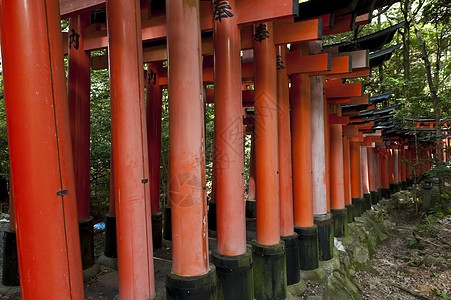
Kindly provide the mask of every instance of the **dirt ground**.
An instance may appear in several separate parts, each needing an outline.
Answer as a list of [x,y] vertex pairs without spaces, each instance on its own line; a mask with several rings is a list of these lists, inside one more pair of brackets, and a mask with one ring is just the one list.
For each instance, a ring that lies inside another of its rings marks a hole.
[[[386,212],[387,216],[395,225],[387,240],[379,246],[378,251],[370,261],[368,268],[364,271],[357,272],[356,276],[362,287],[362,299],[451,299],[451,214],[444,215],[437,212],[431,213],[429,217],[424,213],[417,214],[408,194],[403,192],[404,196]],[[116,270],[101,266],[98,274],[85,282],[85,298],[92,300],[111,300],[118,294],[118,275]],[[171,265],[171,259],[170,242],[164,242],[163,248],[154,252],[155,276],[156,286],[164,293],[165,276]],[[97,258],[103,250],[104,231],[96,231],[95,236],[95,254]],[[308,296],[320,294],[321,286],[314,283],[307,283],[308,289],[302,298],[306,300]],[[248,220],[247,242],[250,248],[251,241],[255,236],[255,221]],[[7,222],[1,219],[7,219],[8,215],[1,215],[0,219],[0,228],[2,231],[7,228]],[[210,231],[210,250],[216,249],[214,233]],[[20,299],[20,294],[10,295],[0,295],[0,299]],[[0,252],[3,253],[3,241],[0,239]],[[448,182],[448,187],[451,192],[451,186]]]

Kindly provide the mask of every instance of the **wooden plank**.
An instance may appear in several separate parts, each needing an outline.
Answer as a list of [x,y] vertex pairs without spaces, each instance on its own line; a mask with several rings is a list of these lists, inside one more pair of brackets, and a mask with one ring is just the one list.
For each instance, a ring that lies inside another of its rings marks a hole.
[[276,45],[283,44],[301,42],[317,40],[322,38],[322,19],[313,19],[299,22],[285,23],[275,23],[274,26],[275,27],[274,34],[274,42]]
[[348,74],[352,72],[352,61],[350,57],[348,56],[345,56],[341,57],[332,57],[331,60],[330,71],[312,72],[311,75],[326,76],[335,76]]
[[345,116],[339,116],[336,114],[329,114],[329,124],[342,124],[344,125],[349,123],[349,117]]
[[334,25],[335,18],[334,14],[326,14],[314,18],[308,19],[305,20],[321,19],[322,21],[322,30],[325,31],[332,29]]
[[[238,24],[242,24],[257,23],[265,21],[297,16],[299,9],[299,5],[298,1],[288,0],[280,0],[276,1],[272,0],[242,0],[236,1],[237,9],[237,20]],[[210,3],[212,1],[206,1]]]
[[352,14],[348,14],[340,17],[336,17],[335,19],[334,26],[333,28],[329,30],[323,31],[323,35],[328,35],[341,33],[351,31],[354,29],[354,22],[355,18]]
[[72,15],[76,15],[96,9],[100,8],[105,7],[106,0],[59,0],[60,8],[60,14],[62,19],[70,17]]
[[357,51],[341,52],[332,54],[333,57],[344,56],[350,56],[352,59],[352,69],[368,68],[370,67],[369,62],[369,51],[367,50],[359,50]]
[[369,94],[364,94],[363,96],[355,97],[351,97],[350,99],[350,103],[347,104],[350,105],[367,104],[369,104]]
[[325,85],[326,96],[332,98],[353,97],[362,96],[363,92],[363,85],[361,82],[357,83],[334,84],[331,84],[327,81]]
[[347,104],[351,101],[351,97],[346,97],[348,98],[327,98],[327,103],[330,104]]
[[301,55],[300,51],[295,51],[287,54],[286,59],[287,60],[286,64],[287,72],[288,74],[309,73],[317,72],[325,70],[330,70],[331,66],[331,58],[330,54],[325,53],[321,54],[305,56]]
[[354,78],[365,77],[369,76],[370,70],[370,68],[362,68],[364,69],[359,69],[355,70],[353,69],[352,73],[340,74],[336,74],[326,75],[326,79],[347,79]]
[[352,125],[346,125],[348,126],[343,126],[343,135],[346,136],[350,137],[353,136],[358,136],[359,133],[357,127],[356,127]]
[[355,21],[355,26],[359,26],[366,25],[370,23],[371,23],[371,17],[370,13],[367,13],[362,15],[356,16]]

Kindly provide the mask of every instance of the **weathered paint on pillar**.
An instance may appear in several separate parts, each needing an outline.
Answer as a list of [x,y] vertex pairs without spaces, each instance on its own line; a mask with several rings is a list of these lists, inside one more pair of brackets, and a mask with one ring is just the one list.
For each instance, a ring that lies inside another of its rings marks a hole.
[[159,71],[162,65],[162,62],[155,62],[147,64],[146,97],[146,109],[147,131],[149,166],[149,171],[150,175],[149,182],[149,186],[151,202],[151,213],[155,214],[159,212],[160,188],[160,170],[161,148],[161,127],[162,105],[162,91],[159,82]]
[[398,183],[399,181],[400,170],[399,165],[399,154],[398,149],[393,149],[393,157],[394,175],[394,183]]
[[292,174],[291,147],[288,147],[291,143],[290,114],[290,102],[289,93],[288,76],[285,65],[287,48],[286,45],[279,45],[277,48],[277,72],[278,124],[278,143],[279,165],[279,190],[280,212],[280,224],[281,236],[292,236],[294,232],[293,200],[292,179]]
[[335,209],[345,209],[345,200],[344,177],[344,168],[343,149],[342,126],[341,124],[330,124],[330,139],[331,169],[331,185],[330,183],[331,191],[331,207]]
[[82,271],[77,217],[76,194],[71,143],[69,113],[64,66],[59,4],[57,0],[25,0],[21,1],[1,1],[1,37],[5,100],[12,183],[14,192],[14,206],[16,221],[21,295],[22,299],[84,299]]
[[314,214],[327,214],[326,172],[326,156],[324,110],[323,83],[323,76],[311,76],[311,112],[312,132],[311,131],[312,138],[312,174],[313,208]]
[[389,188],[390,181],[389,166],[389,149],[385,149],[381,154],[381,169],[382,183],[382,187],[385,188]]
[[201,40],[199,14],[199,2],[190,0],[174,1],[166,0],[168,64],[169,128],[170,135],[169,198],[171,203],[172,221],[172,273],[183,276],[193,276],[205,274],[209,269],[207,212],[205,184],[204,110],[202,74]]
[[277,85],[276,62],[276,53],[274,43],[274,39],[273,22],[259,24],[255,27],[254,50],[255,98],[254,102],[255,108],[255,128],[256,150],[256,186],[258,198],[256,203],[257,207],[257,242],[264,245],[275,245],[279,243],[280,239],[279,181],[278,168],[278,144],[277,121]]
[[361,183],[361,169],[360,150],[360,146],[359,142],[351,141],[350,142],[350,157],[351,167],[350,171],[351,175],[351,197],[354,198],[360,198],[362,197],[361,190],[362,192]]
[[138,0],[132,1],[108,0],[106,4],[108,20],[109,63],[111,98],[112,132],[114,176],[116,208],[116,223],[119,282],[119,294],[121,299],[140,299],[153,298],[155,293],[150,200],[148,149],[145,109],[143,60],[142,56],[140,4]]
[[[214,21],[214,54],[215,98],[214,141],[215,154],[213,160],[216,175],[215,186],[217,217],[217,240],[218,252],[223,255],[233,256],[245,253],[246,249],[246,234],[244,190],[244,157],[243,138],[242,93],[240,42],[240,32],[235,16]],[[235,0],[229,0],[230,13],[235,15]]]
[[369,183],[369,173],[368,175],[369,169],[368,158],[367,151],[367,147],[363,147],[365,146],[361,147],[361,159],[362,179],[362,184],[363,194],[367,194],[370,192]]
[[366,148],[367,155],[368,175],[369,191],[375,191],[377,190],[376,183],[376,172],[377,168],[375,167],[376,165],[376,161],[374,153],[374,148],[370,147]]
[[90,22],[88,14],[75,16],[70,18],[69,32],[68,71],[68,98],[71,128],[72,146],[72,150],[74,157],[74,173],[76,188],[78,216],[79,221],[85,220],[89,218],[90,197],[90,52],[84,51],[84,29]]
[[351,182],[350,161],[350,143],[348,138],[347,137],[343,137],[343,165],[344,185],[344,189],[345,205],[350,205],[352,204],[351,189]]
[[297,74],[291,76],[291,101],[292,147],[293,196],[294,198],[294,224],[299,227],[313,227],[313,205],[312,182],[312,150],[311,111],[311,94],[310,79],[308,75],[304,74]]
[[395,165],[394,150],[390,148],[389,150],[388,148],[388,163],[389,179],[389,183],[391,184],[395,183]]

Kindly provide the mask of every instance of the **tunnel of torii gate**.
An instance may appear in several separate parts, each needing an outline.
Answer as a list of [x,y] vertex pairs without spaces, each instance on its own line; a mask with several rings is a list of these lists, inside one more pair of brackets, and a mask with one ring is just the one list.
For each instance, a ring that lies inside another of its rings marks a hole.
[[[373,10],[390,5],[395,1],[364,0],[352,1],[313,0],[301,3],[292,0],[134,1],[108,0],[20,0],[1,2],[1,45],[11,170],[11,216],[9,230],[5,232],[5,245],[2,284],[9,286],[20,285],[23,299],[84,299],[83,271],[94,267],[93,224],[89,210],[90,70],[109,68],[112,127],[110,207],[106,219],[105,257],[118,260],[119,294],[120,299],[160,299],[164,294],[155,288],[153,249],[160,249],[163,238],[172,241],[172,265],[166,277],[166,299],[286,299],[288,286],[300,281],[300,271],[318,269],[319,261],[333,258],[333,237],[347,236],[347,225],[381,199],[412,184],[414,178],[431,169],[434,144],[424,144],[426,151],[415,152],[413,146],[416,133],[427,134],[432,120],[412,120],[412,128],[404,128],[392,119],[395,107],[380,107],[393,94],[368,95],[362,83],[348,80],[368,76],[371,68],[383,64],[400,45],[387,47],[401,23],[364,37],[334,45],[322,45],[322,36],[345,32],[371,22]],[[169,114],[169,157],[168,202],[159,207],[162,95],[163,88],[168,88]],[[205,141],[205,103],[215,103],[214,131],[213,190],[208,204],[206,195]],[[244,159],[244,135],[252,135],[250,162]],[[210,232],[216,232],[216,246],[210,255],[208,239]],[[244,164],[250,167],[248,193],[244,186]],[[61,33],[60,18],[70,18],[68,32]],[[108,49],[104,56],[91,56],[91,50]],[[68,55],[68,82],[64,70],[64,55]],[[246,227],[253,219],[256,223],[254,230]],[[443,121],[443,130],[449,130],[449,122]],[[449,138],[442,143],[449,149]]]

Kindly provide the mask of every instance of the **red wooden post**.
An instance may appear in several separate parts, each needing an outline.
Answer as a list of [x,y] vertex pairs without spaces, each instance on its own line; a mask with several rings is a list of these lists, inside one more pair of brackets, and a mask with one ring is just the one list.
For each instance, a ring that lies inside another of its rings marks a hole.
[[216,297],[216,275],[215,268],[209,264],[207,210],[205,180],[204,108],[202,74],[201,37],[199,15],[199,2],[190,0],[174,1],[166,0],[166,7],[168,60],[168,78],[170,150],[169,159],[169,200],[171,204],[172,238],[172,268],[166,278],[166,299],[176,299],[181,292],[186,296],[187,290],[193,299],[199,292],[207,298]]
[[[220,297],[227,299],[253,299],[252,256],[250,251],[246,251],[246,230],[244,188],[244,164],[242,96],[240,30],[237,24],[236,9],[236,0],[229,0],[225,2],[231,7],[228,11],[231,16],[218,13],[214,19],[214,69],[215,85],[214,154],[213,161],[215,172],[215,179],[214,184],[216,207],[217,251],[213,252],[212,261],[216,267]],[[229,280],[233,275],[234,281]]]
[[291,76],[291,98],[292,150],[294,213],[295,232],[298,233],[300,241],[300,266],[301,270],[310,270],[318,268],[319,264],[318,235],[318,230],[313,221],[313,203],[312,180],[312,155],[311,92],[310,77],[306,74],[296,74]]
[[72,152],[74,156],[74,172],[76,188],[78,215],[83,270],[91,267],[94,263],[94,247],[93,218],[89,216],[90,196],[90,51],[84,51],[84,28],[90,24],[89,14],[75,16],[70,18],[69,33],[68,70],[68,98],[71,129],[72,145]]
[[[255,281],[255,295],[256,299],[265,298],[284,298],[286,294],[286,280],[284,276],[274,276],[281,271],[285,276],[285,249],[280,240],[279,178],[278,170],[277,97],[276,50],[275,52],[273,23],[254,24],[254,62],[255,92],[254,96],[255,114],[256,168],[256,185],[258,198],[256,203],[257,221],[256,240],[253,241],[252,247],[254,263],[254,274],[258,274],[259,280]],[[271,276],[264,276],[265,280],[261,280],[261,273],[275,274]]]
[[360,144],[356,141],[350,141],[350,161],[351,169],[350,167],[351,183],[351,193],[353,208],[354,216],[359,216],[362,212],[362,193],[361,170]]
[[[66,91],[59,6],[57,0],[1,1],[1,38],[9,148],[16,220],[21,295],[23,299],[84,299],[82,271],[77,217],[76,194],[73,165],[68,104]],[[26,78],[26,88],[24,88],[24,78]]]
[[288,78],[286,67],[286,57],[287,49],[286,45],[279,45],[276,50],[277,78],[277,100],[278,122],[278,152],[279,174],[279,189],[280,211],[280,229],[281,239],[285,242],[286,252],[287,282],[288,285],[294,284],[300,281],[299,243],[299,237],[294,231],[293,201],[292,178],[292,168],[291,143],[290,116],[290,104]]
[[116,208],[118,267],[119,271],[119,294],[121,299],[151,299],[156,296],[154,280],[151,216],[149,182],[149,169],[144,90],[144,76],[142,58],[141,25],[140,4],[138,0],[131,2],[126,2],[118,0],[108,0],[106,4],[108,21],[109,61],[110,83],[111,88],[112,142],[114,149],[113,159]]
[[160,211],[160,170],[161,148],[161,127],[162,105],[162,91],[159,82],[159,71],[162,66],[162,62],[155,62],[147,64],[146,97],[147,101],[146,106],[147,132],[149,167],[149,172],[150,176],[149,181],[149,185],[151,204],[152,226],[153,249],[160,249],[162,245],[162,214]]

